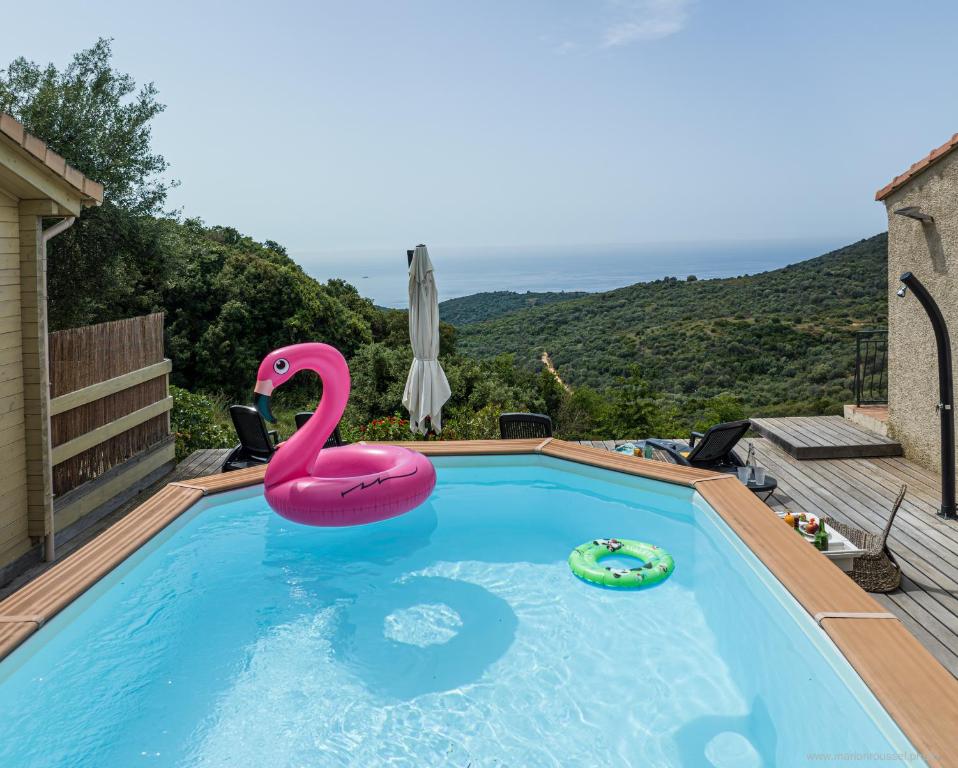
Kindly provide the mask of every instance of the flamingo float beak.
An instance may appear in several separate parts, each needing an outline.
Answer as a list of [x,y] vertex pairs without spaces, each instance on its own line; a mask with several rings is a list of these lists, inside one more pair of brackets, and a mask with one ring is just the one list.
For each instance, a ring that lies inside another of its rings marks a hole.
[[272,382],[268,380],[258,380],[254,388],[254,405],[264,420],[270,423],[275,423],[277,420],[273,415],[270,408],[271,398],[271,394],[274,388]]

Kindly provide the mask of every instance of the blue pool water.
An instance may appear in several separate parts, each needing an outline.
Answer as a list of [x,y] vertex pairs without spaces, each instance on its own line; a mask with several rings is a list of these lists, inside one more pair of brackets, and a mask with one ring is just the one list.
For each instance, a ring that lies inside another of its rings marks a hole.
[[[439,485],[429,502],[401,518],[352,529],[315,529],[290,524],[269,511],[258,489],[207,498],[76,602],[0,665],[0,765],[13,767],[158,766],[516,766],[744,766],[805,764],[809,753],[908,753],[913,749],[830,642],[702,500],[691,490],[543,458],[438,459]],[[597,536],[631,538],[658,544],[675,556],[675,573],[659,586],[631,593],[596,588],[572,577],[565,560],[573,547]]]

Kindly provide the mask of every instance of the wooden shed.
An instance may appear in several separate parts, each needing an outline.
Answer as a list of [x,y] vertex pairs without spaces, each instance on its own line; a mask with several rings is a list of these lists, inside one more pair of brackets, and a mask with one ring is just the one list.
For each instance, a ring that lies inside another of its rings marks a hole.
[[30,553],[43,550],[48,558],[53,554],[53,502],[50,427],[50,399],[47,340],[46,243],[70,226],[85,206],[99,205],[103,198],[103,185],[86,178],[38,138],[27,133],[19,122],[7,114],[0,114],[0,578],[9,566]]

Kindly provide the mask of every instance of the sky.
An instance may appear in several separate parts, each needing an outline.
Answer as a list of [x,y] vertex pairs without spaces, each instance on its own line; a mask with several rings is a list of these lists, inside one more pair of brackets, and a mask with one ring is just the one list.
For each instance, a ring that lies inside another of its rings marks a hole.
[[468,247],[802,239],[835,240],[836,246],[886,229],[885,209],[873,199],[876,190],[958,130],[953,36],[958,20],[958,4],[952,2],[711,0],[441,0],[214,2],[49,2],[40,25],[31,3],[5,3],[0,66],[17,56],[60,65],[99,36],[113,37],[116,67],[157,86],[167,109],[155,122],[154,144],[180,182],[169,202],[185,214],[285,244],[291,253],[403,248],[418,242]]

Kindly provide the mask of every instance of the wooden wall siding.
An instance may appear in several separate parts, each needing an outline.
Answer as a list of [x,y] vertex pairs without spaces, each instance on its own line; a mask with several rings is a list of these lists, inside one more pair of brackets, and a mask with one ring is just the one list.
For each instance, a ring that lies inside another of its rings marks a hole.
[[26,456],[24,440],[24,415],[22,353],[22,332],[20,316],[20,265],[19,212],[16,200],[0,193],[0,458],[0,567],[25,554],[30,548],[26,510],[27,505]]
[[[159,409],[168,409],[166,373],[168,369],[163,354],[163,314],[148,315],[57,332],[50,334],[49,347],[52,398],[57,398],[151,367],[158,375],[154,378],[53,415],[51,421],[52,447],[62,446],[133,413],[157,404]],[[100,475],[164,439],[169,433],[169,418],[166,410],[55,465],[53,472],[54,493],[61,495]]]
[[21,211],[19,224],[21,281],[20,285],[24,391],[24,425],[25,431],[28,522],[30,536],[41,537],[51,532],[52,510],[52,475],[49,459],[49,380],[45,363],[47,351],[46,266],[41,236],[42,230],[42,217]]

